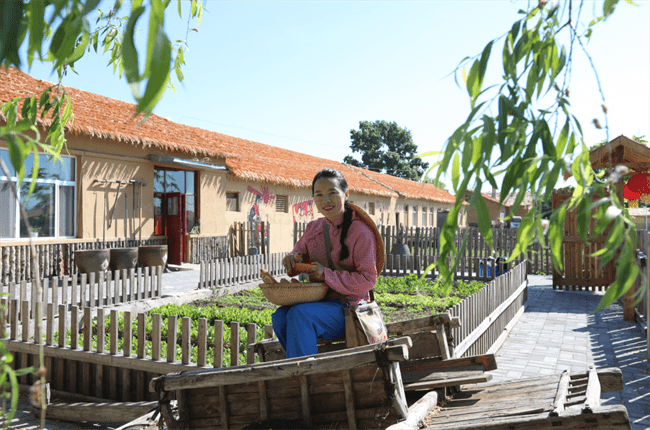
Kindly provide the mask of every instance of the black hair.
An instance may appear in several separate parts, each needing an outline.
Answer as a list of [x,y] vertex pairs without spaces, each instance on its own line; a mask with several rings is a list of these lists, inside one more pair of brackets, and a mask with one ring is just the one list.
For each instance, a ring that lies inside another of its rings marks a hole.
[[[349,249],[345,243],[346,238],[350,227],[352,223],[352,210],[346,200],[345,205],[345,209],[341,226],[341,234],[340,238],[341,250],[339,257],[339,261],[342,261],[348,258],[350,254]],[[328,168],[324,168],[316,174],[312,182],[312,195],[314,195],[314,188],[317,180],[324,178],[333,180],[339,188],[341,188],[344,193],[348,191],[348,185],[346,180],[341,172],[337,170]]]

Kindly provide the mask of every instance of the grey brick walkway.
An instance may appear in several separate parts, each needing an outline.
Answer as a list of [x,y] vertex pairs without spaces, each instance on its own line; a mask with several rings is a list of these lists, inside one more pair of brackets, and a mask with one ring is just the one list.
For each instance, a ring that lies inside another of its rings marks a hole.
[[625,404],[634,430],[650,429],[650,366],[646,360],[647,354],[646,341],[639,324],[623,321],[622,307],[617,303],[599,313],[593,313],[602,298],[603,292],[580,292],[552,290],[551,277],[541,276],[531,276],[529,280],[528,307],[496,354],[497,370],[491,372],[494,381],[518,379],[560,373],[565,369],[575,372],[585,370],[591,365],[599,368],[618,367],[622,370],[625,386],[622,392],[602,393],[603,404]]

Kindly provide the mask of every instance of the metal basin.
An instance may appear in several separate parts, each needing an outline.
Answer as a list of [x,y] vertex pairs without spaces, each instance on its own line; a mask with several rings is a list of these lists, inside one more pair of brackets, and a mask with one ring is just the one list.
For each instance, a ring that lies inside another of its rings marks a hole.
[[167,263],[168,255],[168,245],[151,245],[149,246],[140,246],[138,249],[138,256],[139,262],[141,267],[160,266],[165,267]]
[[108,269],[111,255],[108,249],[93,249],[89,250],[79,250],[74,252],[75,265],[79,273],[89,273],[102,272]]
[[116,248],[110,250],[110,267],[111,271],[126,269],[128,270],[137,266],[138,260],[138,248]]

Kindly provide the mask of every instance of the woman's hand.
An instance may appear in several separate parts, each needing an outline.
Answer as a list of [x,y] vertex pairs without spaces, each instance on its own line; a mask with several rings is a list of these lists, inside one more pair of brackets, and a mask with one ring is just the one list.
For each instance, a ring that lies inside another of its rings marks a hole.
[[291,274],[293,271],[295,264],[298,263],[302,262],[302,253],[298,252],[299,253],[291,254],[293,253],[288,254],[283,258],[282,263],[287,273],[287,274]]
[[309,275],[309,280],[312,282],[321,282],[325,281],[324,270],[325,267],[319,263],[316,263],[312,265],[312,267],[308,270],[307,274]]

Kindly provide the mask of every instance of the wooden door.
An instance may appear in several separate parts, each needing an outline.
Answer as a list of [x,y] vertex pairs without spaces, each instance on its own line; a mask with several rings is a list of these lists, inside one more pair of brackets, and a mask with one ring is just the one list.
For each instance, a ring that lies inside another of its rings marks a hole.
[[166,220],[168,243],[168,264],[181,265],[183,260],[185,243],[187,220],[186,214],[185,195],[180,193],[168,193],[165,195],[167,203]]

